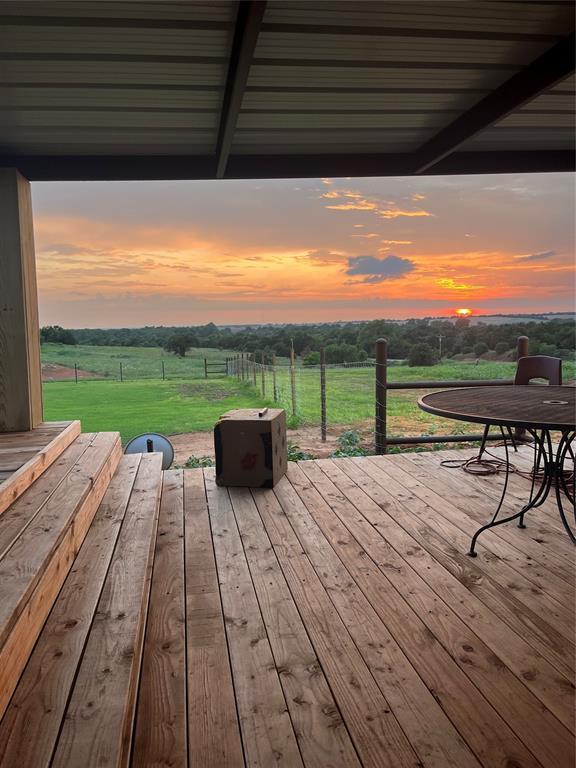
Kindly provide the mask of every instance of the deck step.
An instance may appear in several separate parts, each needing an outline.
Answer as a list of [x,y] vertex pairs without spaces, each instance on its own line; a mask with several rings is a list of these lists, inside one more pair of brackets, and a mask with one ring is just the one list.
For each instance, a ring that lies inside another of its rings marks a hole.
[[0,718],[4,712],[32,650],[86,535],[122,454],[119,433],[100,433],[96,435],[79,437],[46,472],[11,506],[0,517]]
[[94,518],[72,568],[66,579],[0,724],[0,767],[39,768],[55,765],[68,766],[124,765],[129,754],[146,621],[162,479],[160,454],[136,454],[122,457]]
[[47,470],[80,434],[80,422],[76,420],[69,422],[46,422],[27,432],[0,434],[0,515],[7,509]]

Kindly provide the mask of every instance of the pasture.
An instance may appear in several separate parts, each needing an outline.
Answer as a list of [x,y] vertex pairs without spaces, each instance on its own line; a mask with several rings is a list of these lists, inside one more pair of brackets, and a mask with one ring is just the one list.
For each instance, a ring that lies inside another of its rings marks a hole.
[[165,378],[199,377],[204,375],[204,358],[211,362],[222,361],[233,353],[225,350],[208,348],[191,349],[184,358],[180,358],[158,347],[134,347],[112,346],[68,345],[47,343],[42,345],[42,364],[65,366],[73,371],[75,363],[80,370],[93,374],[93,378],[120,379],[120,363],[124,380],[133,380],[146,378],[161,379],[163,362]]
[[[43,345],[43,361],[73,367],[75,361],[83,370],[93,371],[105,380],[85,379],[76,384],[72,381],[47,381],[44,386],[45,419],[50,420],[81,419],[84,431],[119,430],[124,441],[142,432],[153,431],[169,434],[210,431],[220,414],[234,408],[252,408],[274,405],[271,371],[266,371],[265,396],[261,393],[261,373],[257,375],[257,384],[232,378],[204,378],[203,359],[223,360],[225,355],[221,350],[198,349],[182,360],[168,355],[158,348],[88,347],[63,347],[59,345]],[[373,427],[374,409],[374,368],[329,368],[326,373],[327,389],[327,419],[329,427],[357,428],[367,435]],[[478,430],[460,422],[451,422],[420,411],[416,405],[420,390],[388,391],[388,432],[390,436],[458,434]],[[278,366],[276,379],[278,403],[287,410],[290,426],[320,425],[320,378],[318,369],[298,367],[296,373],[296,418],[292,417],[291,383],[287,366]],[[430,367],[389,366],[388,381],[512,378],[515,364],[480,360],[476,362],[446,362]],[[114,370],[121,360],[128,371],[123,382],[104,374]],[[179,370],[162,382],[159,364],[163,359],[167,370]],[[574,379],[574,363],[564,363],[565,381]]]

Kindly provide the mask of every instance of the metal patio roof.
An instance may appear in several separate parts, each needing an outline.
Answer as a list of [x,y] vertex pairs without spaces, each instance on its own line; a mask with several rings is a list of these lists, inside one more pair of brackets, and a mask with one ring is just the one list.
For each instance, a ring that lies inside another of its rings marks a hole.
[[467,0],[373,1],[278,0],[230,2],[3,0],[0,4],[0,166],[16,166],[30,179],[138,179],[357,176],[574,170],[574,3]]

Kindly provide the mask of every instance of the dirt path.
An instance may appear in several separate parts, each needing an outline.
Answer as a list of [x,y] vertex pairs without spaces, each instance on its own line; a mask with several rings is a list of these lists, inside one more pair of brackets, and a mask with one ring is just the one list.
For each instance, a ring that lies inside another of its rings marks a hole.
[[[74,368],[69,367],[54,363],[42,363],[42,381],[58,381],[75,379],[75,372]],[[93,378],[98,375],[91,372],[78,369],[77,374],[79,379],[86,379]]]
[[[337,440],[340,434],[349,429],[354,429],[360,432],[367,443],[370,438],[370,427],[360,428],[356,425],[342,425],[328,429],[326,443],[321,442],[320,426],[302,427],[295,429],[288,429],[287,434],[288,442],[298,446],[302,450],[312,454],[319,458],[327,458],[337,447]],[[174,435],[168,437],[174,446],[175,454],[175,463],[182,464],[191,456],[208,456],[214,459],[213,432],[197,432]]]

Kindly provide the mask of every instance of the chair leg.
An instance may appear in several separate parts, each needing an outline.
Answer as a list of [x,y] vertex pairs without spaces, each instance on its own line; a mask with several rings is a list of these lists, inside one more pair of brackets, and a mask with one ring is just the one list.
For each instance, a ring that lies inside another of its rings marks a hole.
[[487,424],[484,429],[483,435],[479,452],[478,457],[480,460],[486,448],[487,436],[488,438],[489,430],[489,425]]
[[514,438],[514,434],[511,428],[509,426],[507,429],[509,437],[512,443],[515,452],[518,452],[518,449],[517,444]]

